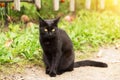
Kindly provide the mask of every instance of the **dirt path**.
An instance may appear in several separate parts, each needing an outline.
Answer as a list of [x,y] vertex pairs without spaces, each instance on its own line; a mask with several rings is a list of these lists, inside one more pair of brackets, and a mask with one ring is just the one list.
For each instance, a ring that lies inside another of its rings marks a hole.
[[101,56],[100,54],[98,59],[96,56],[90,60],[93,60],[105,62],[108,64],[108,68],[104,68],[92,67],[88,67],[90,66],[85,67],[75,68],[74,71],[70,72],[67,72],[61,75],[57,75],[57,77],[52,78],[45,74],[44,69],[37,66],[35,67],[30,67],[26,68],[24,73],[20,74],[14,74],[7,76],[3,75],[3,78],[1,79],[0,80],[119,80],[120,78],[120,51],[119,49],[111,48],[105,48],[107,49],[103,48],[105,49],[100,49],[100,50],[99,54],[103,53],[102,54]]

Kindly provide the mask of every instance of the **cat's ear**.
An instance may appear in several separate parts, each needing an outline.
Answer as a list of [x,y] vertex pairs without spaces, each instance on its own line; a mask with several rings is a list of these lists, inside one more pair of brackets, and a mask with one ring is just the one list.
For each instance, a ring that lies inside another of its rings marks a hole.
[[58,23],[60,19],[60,17],[57,17],[54,21],[55,24],[59,24]]
[[45,21],[39,16],[39,22],[42,23]]
[[44,26],[46,23],[39,15],[39,21],[40,27]]

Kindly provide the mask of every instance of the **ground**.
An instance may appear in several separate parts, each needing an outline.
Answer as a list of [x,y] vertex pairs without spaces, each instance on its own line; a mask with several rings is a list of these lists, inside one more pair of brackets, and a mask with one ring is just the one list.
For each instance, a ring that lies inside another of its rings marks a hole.
[[120,78],[120,51],[119,47],[117,50],[115,47],[111,47],[109,48],[100,48],[100,50],[96,53],[94,57],[90,58],[90,60],[100,61],[104,62],[108,64],[108,67],[106,68],[92,67],[88,66],[84,67],[75,68],[74,71],[70,72],[67,72],[61,75],[57,75],[57,76],[52,78],[45,74],[45,72],[44,68],[42,68],[38,66],[30,67],[26,67],[23,73],[19,73],[15,74],[14,73],[7,75],[0,74],[1,78],[0,80],[119,80]]

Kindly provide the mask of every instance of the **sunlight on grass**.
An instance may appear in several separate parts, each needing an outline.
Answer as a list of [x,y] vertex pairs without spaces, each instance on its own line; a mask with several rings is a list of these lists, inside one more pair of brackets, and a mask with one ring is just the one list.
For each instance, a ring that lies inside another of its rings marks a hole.
[[[120,38],[120,17],[117,15],[111,12],[106,11],[101,13],[92,11],[90,11],[82,10],[78,12],[74,21],[70,23],[61,18],[61,20],[59,24],[59,27],[65,30],[71,38],[74,45],[74,49],[77,51],[84,53],[90,53],[98,50],[99,47],[108,44],[110,45],[116,43]],[[20,28],[21,24],[10,24],[9,26],[9,30],[7,31],[1,31],[0,36],[1,36],[0,41],[0,64],[9,63],[20,62],[18,61],[26,60],[26,59],[30,61],[42,61],[42,50],[39,43],[39,34],[38,25],[33,25],[32,27],[28,27],[24,28],[25,27],[21,27]]]

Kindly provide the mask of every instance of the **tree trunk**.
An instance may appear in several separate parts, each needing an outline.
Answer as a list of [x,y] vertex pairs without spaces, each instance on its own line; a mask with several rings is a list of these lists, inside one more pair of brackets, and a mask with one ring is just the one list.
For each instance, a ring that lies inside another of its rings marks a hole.
[[86,0],[85,5],[86,9],[90,9],[91,5],[91,0]]
[[14,9],[18,11],[20,11],[20,0],[14,0]]
[[41,7],[41,0],[35,0],[35,5],[38,11]]
[[70,0],[70,11],[75,11],[75,0]]
[[57,11],[59,10],[59,0],[54,0],[54,10]]
[[100,9],[104,9],[105,7],[105,0],[100,0]]

